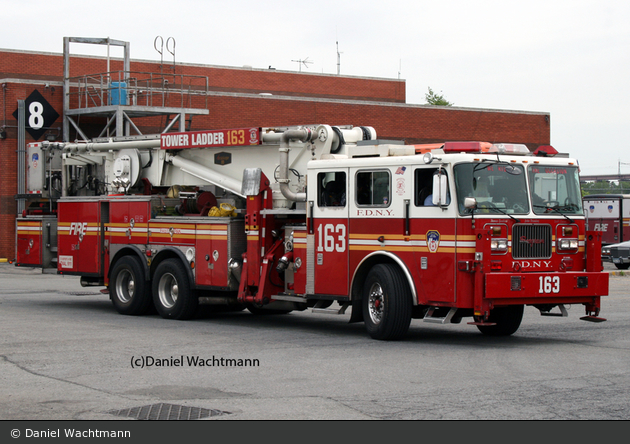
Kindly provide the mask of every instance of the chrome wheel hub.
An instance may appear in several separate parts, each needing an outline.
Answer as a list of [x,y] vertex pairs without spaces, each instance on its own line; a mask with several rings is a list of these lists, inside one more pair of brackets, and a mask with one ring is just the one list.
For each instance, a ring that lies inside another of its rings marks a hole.
[[375,324],[379,324],[382,320],[384,305],[384,295],[383,290],[379,283],[374,283],[370,289],[368,300],[368,310],[371,321]]
[[135,290],[135,280],[133,274],[127,270],[122,270],[118,275],[116,279],[115,286],[116,294],[119,299],[122,303],[127,303],[133,298]]
[[158,287],[158,296],[161,303],[163,307],[168,308],[172,308],[176,304],[178,297],[178,284],[176,279],[171,273],[165,273],[160,279]]

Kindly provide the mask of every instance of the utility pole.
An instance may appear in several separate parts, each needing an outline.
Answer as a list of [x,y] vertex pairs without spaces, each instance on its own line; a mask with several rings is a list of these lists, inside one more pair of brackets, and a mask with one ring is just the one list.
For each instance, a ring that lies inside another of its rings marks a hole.
[[336,41],[337,53],[337,75],[340,75],[340,57],[341,53],[339,52],[339,48],[338,41]]
[[622,161],[618,160],[618,176],[621,176],[620,168],[622,164],[625,165],[630,165],[630,163],[624,162],[620,162]]
[[630,163],[626,162],[621,162],[619,159],[618,161],[618,177],[619,187],[621,191],[623,191],[621,173],[621,165],[630,165]]

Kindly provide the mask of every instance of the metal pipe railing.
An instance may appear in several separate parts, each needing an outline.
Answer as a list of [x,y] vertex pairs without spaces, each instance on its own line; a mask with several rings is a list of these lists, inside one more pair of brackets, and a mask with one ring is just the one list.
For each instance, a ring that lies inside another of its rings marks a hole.
[[[112,104],[112,95],[118,98],[117,104],[123,104],[142,105],[150,107],[177,107],[184,108],[184,104],[191,108],[196,107],[193,98],[197,96],[206,96],[203,105],[198,105],[197,108],[207,108],[208,78],[204,76],[196,76],[181,74],[162,74],[139,72],[116,71],[101,73],[89,74],[69,78],[70,89],[66,93],[71,100],[76,97],[76,109],[98,107]],[[118,91],[117,96],[112,92]]]

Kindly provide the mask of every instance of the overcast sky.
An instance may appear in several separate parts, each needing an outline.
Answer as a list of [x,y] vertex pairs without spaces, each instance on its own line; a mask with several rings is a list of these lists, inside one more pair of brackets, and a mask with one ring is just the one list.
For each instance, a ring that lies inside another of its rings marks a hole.
[[[630,173],[630,86],[630,2],[619,0],[439,0],[367,0],[355,1],[333,0],[306,1],[296,0],[189,0],[167,1],[1,0],[3,21],[0,31],[0,48],[63,53],[63,37],[106,37],[130,42],[132,59],[161,60],[154,46],[156,36],[162,36],[164,61],[172,64],[173,56],[167,51],[166,40],[174,38],[175,62],[244,67],[337,74],[337,41],[342,75],[406,79],[407,104],[423,104],[429,87],[460,107],[546,112],[551,113],[551,143],[559,150],[578,158],[583,174],[599,174]],[[99,46],[73,44],[70,52],[106,55]],[[112,49],[111,56],[122,56],[122,50]],[[296,60],[312,62],[301,66]]]

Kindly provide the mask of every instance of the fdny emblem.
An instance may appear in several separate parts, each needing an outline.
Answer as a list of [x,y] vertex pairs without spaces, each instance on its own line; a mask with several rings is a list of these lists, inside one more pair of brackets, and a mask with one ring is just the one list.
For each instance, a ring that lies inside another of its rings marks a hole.
[[401,196],[404,195],[405,189],[405,179],[401,178],[399,178],[397,179],[396,188],[396,193]]
[[427,232],[426,237],[427,241],[427,245],[430,252],[434,253],[437,252],[439,246],[440,236],[439,232],[434,230],[432,230]]

